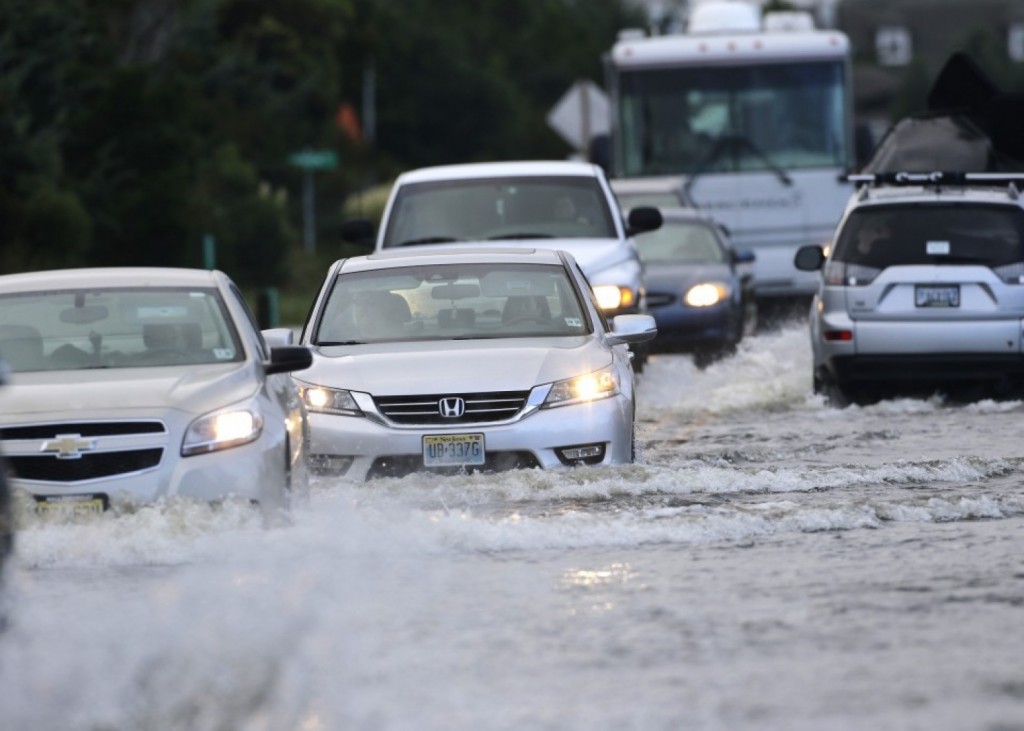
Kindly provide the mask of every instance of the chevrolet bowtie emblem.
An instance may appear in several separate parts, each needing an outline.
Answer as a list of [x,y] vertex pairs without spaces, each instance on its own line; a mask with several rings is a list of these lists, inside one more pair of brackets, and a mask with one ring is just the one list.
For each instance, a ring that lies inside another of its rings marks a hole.
[[95,440],[83,438],[80,434],[58,434],[55,439],[44,441],[40,451],[46,453],[56,453],[57,459],[78,459],[82,457],[82,452],[91,451],[96,448]]

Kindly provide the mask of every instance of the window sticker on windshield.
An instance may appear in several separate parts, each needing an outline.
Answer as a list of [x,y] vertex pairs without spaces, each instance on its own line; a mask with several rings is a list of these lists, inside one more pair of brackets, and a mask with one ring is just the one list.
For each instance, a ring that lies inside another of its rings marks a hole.
[[582,321],[580,318],[570,317],[565,318],[565,324],[570,327],[582,327]]
[[951,250],[950,243],[949,241],[926,241],[926,253],[929,255],[949,255]]
[[146,307],[138,307],[136,311],[136,316],[139,321],[158,319],[178,318],[187,317],[189,313],[187,306],[150,306]]
[[219,360],[229,360],[233,359],[234,355],[233,349],[225,348],[214,348],[213,351],[214,357]]
[[529,280],[508,280],[506,283],[506,291],[515,294],[526,294],[532,292],[532,282]]

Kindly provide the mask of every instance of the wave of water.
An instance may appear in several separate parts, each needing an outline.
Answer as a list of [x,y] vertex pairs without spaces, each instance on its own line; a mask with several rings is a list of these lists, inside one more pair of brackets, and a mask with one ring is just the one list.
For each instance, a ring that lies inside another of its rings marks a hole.
[[[250,507],[229,502],[219,506],[174,500],[121,515],[108,515],[70,524],[56,524],[23,515],[16,563],[25,568],[182,565],[209,560],[245,541],[297,541],[345,526],[345,545],[360,551],[513,550],[742,540],[775,532],[872,528],[888,520],[935,521],[1018,515],[1020,503],[997,489],[963,500],[904,495],[874,500],[863,492],[889,487],[940,490],[966,484],[985,485],[1019,476],[1024,458],[963,453],[935,457],[867,459],[890,441],[900,450],[901,419],[912,423],[938,415],[1014,419],[1022,404],[987,402],[949,408],[941,399],[888,401],[864,408],[831,409],[809,392],[809,353],[805,326],[793,326],[746,340],[736,355],[701,371],[686,356],[653,358],[640,383],[641,425],[641,462],[611,469],[533,470],[493,475],[413,476],[358,485],[322,481],[315,486],[311,504],[295,508],[292,525],[269,531]],[[837,444],[847,450],[848,458],[834,459]],[[764,496],[789,496],[778,503],[763,500]],[[790,505],[785,511],[755,507]],[[704,431],[703,442],[692,438]]]

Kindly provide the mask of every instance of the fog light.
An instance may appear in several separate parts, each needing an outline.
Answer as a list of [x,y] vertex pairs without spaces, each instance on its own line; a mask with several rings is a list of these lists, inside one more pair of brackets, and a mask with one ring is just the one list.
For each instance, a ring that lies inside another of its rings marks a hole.
[[317,455],[310,455],[309,460],[310,469],[316,474],[341,476],[345,475],[353,463],[354,457],[343,455],[315,454]]
[[579,463],[594,464],[601,462],[604,458],[605,448],[605,444],[592,444],[588,445],[579,445],[561,448],[557,449],[556,451],[561,461],[565,464],[575,464]]

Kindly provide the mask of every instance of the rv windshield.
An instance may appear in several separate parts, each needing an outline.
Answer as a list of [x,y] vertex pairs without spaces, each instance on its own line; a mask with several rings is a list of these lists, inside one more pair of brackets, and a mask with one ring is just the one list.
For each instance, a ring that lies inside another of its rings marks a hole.
[[844,110],[846,99],[843,64],[836,60],[751,66],[665,68],[622,71],[618,83],[619,102],[617,174],[624,177],[673,174],[769,171],[815,168],[846,168],[847,150]]

